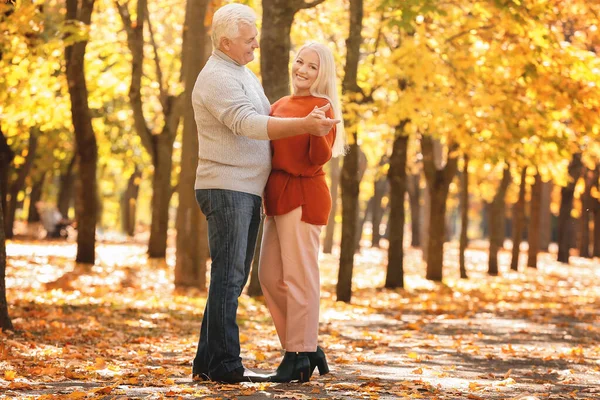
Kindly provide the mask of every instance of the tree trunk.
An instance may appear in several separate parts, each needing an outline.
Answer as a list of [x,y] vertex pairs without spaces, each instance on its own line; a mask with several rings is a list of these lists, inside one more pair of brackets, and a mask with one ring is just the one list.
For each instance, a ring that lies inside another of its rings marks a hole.
[[152,180],[153,193],[152,198],[151,211],[152,219],[148,250],[148,256],[151,258],[165,258],[166,254],[168,230],[169,218],[169,205],[172,193],[171,178],[172,167],[173,163],[172,158],[173,149],[170,135],[164,133],[154,137],[156,145],[157,155],[155,159],[154,172]]
[[323,252],[330,255],[332,251],[335,229],[336,223],[335,218],[337,214],[339,195],[339,190],[338,190],[340,179],[340,157],[331,159],[329,163],[331,185],[330,189],[332,200],[332,206],[327,225],[326,230],[323,247]]
[[[364,215],[362,219],[360,217],[361,210],[360,206],[360,202],[357,198],[356,211],[356,219],[355,242],[354,249],[355,253],[359,253],[361,248],[360,243],[362,238],[364,223],[368,220],[372,202],[369,202],[366,206]],[[367,160],[366,155],[359,147],[358,162],[358,184],[359,186],[366,171],[368,163]]]
[[447,221],[446,224],[446,230],[445,241],[448,242],[453,240],[456,236],[458,230],[457,225],[458,224],[459,208],[456,206],[452,206],[446,214]]
[[584,185],[584,191],[581,196],[581,205],[582,207],[579,221],[580,223],[579,231],[580,229],[579,257],[590,258],[591,256],[589,249],[590,245],[590,228],[589,223],[592,212],[592,198],[591,194],[592,188],[595,185],[594,178],[598,181],[595,175],[595,171],[584,168],[583,173]]
[[290,33],[295,14],[300,10],[313,7],[323,2],[324,0],[306,2],[302,0],[262,0],[262,20],[269,22],[262,24],[260,39],[261,57],[261,74],[266,96],[272,103],[282,97],[288,94],[290,85],[288,69],[289,69],[291,42]]
[[69,218],[69,210],[73,201],[74,193],[75,178],[76,155],[73,156],[65,172],[60,174],[60,183],[59,192],[57,200],[57,207],[59,211],[65,218]]
[[185,86],[185,101],[182,144],[181,167],[178,188],[179,205],[177,210],[176,225],[177,234],[176,245],[175,287],[193,287],[206,290],[206,262],[209,257],[207,226],[206,220],[202,215],[196,200],[194,187],[196,176],[198,140],[197,130],[191,98],[196,79],[207,60],[205,49],[210,43],[206,28],[202,22],[204,21],[209,0],[188,0],[184,28],[183,47],[185,64],[183,66]]
[[357,215],[357,226],[355,240],[355,251],[356,253],[360,252],[360,247],[361,249],[360,243],[364,229],[364,226],[371,216],[372,206],[374,200],[372,196],[368,201],[365,207],[362,219],[360,215],[361,213],[360,200],[358,204]]
[[[2,205],[0,201],[0,330],[12,330],[13,326],[8,313],[8,308],[6,296],[6,286],[5,282],[6,266],[6,257],[5,236],[3,227],[4,225]],[[0,152],[0,162],[2,166],[6,163],[6,153]],[[4,196],[3,195],[0,188],[0,197]]]
[[429,223],[431,207],[431,195],[430,191],[427,187],[427,182],[426,186],[422,193],[423,203],[421,207],[420,224],[420,240],[422,252],[422,261],[427,262],[428,253],[429,237]]
[[420,213],[421,215],[420,200],[420,174],[413,174],[408,176],[408,184],[407,188],[409,197],[409,201],[411,217],[411,246],[417,248],[421,246],[421,238],[420,234],[421,220]]
[[[372,228],[372,234],[371,247],[379,248],[381,237],[380,227],[383,215],[382,199],[388,191],[388,181],[382,177],[374,181],[374,193],[371,206]],[[388,162],[387,157],[382,157],[380,164],[380,168]]]
[[261,20],[270,22],[262,25],[261,31],[260,44],[261,52],[260,63],[262,80],[265,93],[271,104],[280,98],[289,94],[290,85],[288,72],[289,68],[291,43],[290,34],[294,16],[298,9],[287,0],[262,0],[263,15]]
[[[592,198],[592,206],[594,215],[593,246],[593,252],[592,250],[593,257],[600,257],[600,198]],[[597,164],[595,171],[596,178],[595,182],[595,186],[599,194],[600,192],[600,164]]]
[[5,219],[4,223],[5,231],[5,237],[9,239],[13,237],[13,227],[15,219],[15,215],[18,203],[18,195],[24,188],[26,179],[33,166],[34,161],[37,148],[38,132],[36,128],[31,128],[28,144],[28,152],[23,166],[18,170],[17,177],[13,183],[9,186],[9,195],[7,201],[7,208],[5,212]]
[[427,267],[426,278],[435,281],[441,281],[443,276],[443,250],[445,239],[444,235],[446,222],[445,219],[447,194],[444,190],[443,186],[438,186],[430,189],[431,196],[429,226],[430,232],[427,248]]
[[595,199],[594,225],[593,253],[593,257],[600,257],[600,199]]
[[520,245],[522,241],[525,215],[525,197],[527,188],[526,181],[526,177],[527,167],[523,167],[521,174],[521,179],[519,189],[518,201],[514,204],[513,209],[512,239],[513,245],[512,249],[511,270],[518,271],[520,251]]
[[40,216],[36,204],[41,200],[45,179],[47,172],[45,171],[37,181],[33,184],[29,198],[28,223],[34,223],[40,221]]
[[[6,200],[5,195],[8,185],[8,168],[15,155],[8,145],[1,128],[0,122],[0,330],[12,330],[13,326],[8,313],[8,306],[6,298],[6,287],[5,283],[6,267],[6,257],[4,219],[4,212],[6,205]],[[0,61],[2,58],[2,53],[0,49]],[[7,16],[9,11],[5,11]]]
[[[341,176],[342,208],[342,234],[340,254],[340,263],[336,293],[338,301],[350,302],[352,294],[352,279],[354,255],[354,244],[356,233],[356,214],[358,206],[359,182],[359,154],[360,150],[357,143],[357,134],[354,121],[346,121],[345,122],[348,133],[351,137],[349,150],[344,160]],[[346,59],[344,79],[342,84],[343,94],[355,93],[360,91],[357,81],[358,65],[362,40],[361,36],[363,19],[363,0],[350,0],[350,22],[349,35],[346,41]]]
[[259,271],[259,265],[262,239],[264,223],[264,217],[261,217],[261,221],[257,238],[257,241],[252,266],[250,280],[248,288],[248,295],[252,297],[258,297],[263,295],[262,288],[260,284],[258,269]]
[[557,260],[560,262],[567,263],[569,262],[569,253],[571,237],[571,212],[573,205],[573,201],[575,186],[581,174],[582,165],[581,160],[581,154],[574,154],[572,160],[568,168],[569,175],[571,179],[567,186],[561,189],[561,202],[558,223],[558,243],[559,247]]
[[441,281],[442,279],[444,240],[446,229],[446,203],[449,191],[449,186],[457,170],[457,158],[450,155],[456,150],[456,145],[452,145],[448,150],[447,157],[447,163],[445,167],[440,169],[436,166],[436,160],[434,156],[434,141],[431,136],[424,135],[421,140],[424,168],[428,189],[430,196],[430,213],[428,226],[429,236],[429,240],[427,246],[427,269],[426,278],[435,281]]
[[552,215],[551,210],[551,196],[553,188],[553,184],[551,180],[542,184],[542,192],[540,214],[540,251],[548,252],[550,242],[551,242],[552,227],[551,226]]
[[357,232],[356,214],[358,209],[359,181],[358,178],[358,155],[359,149],[356,142],[349,146],[348,152],[345,156],[341,176],[342,208],[342,235],[340,249],[340,265],[338,277],[337,291],[337,300],[341,301],[350,302],[351,298],[352,275],[354,256],[356,248],[355,243]]
[[[594,228],[593,249],[593,257],[600,257],[600,198],[595,198],[597,199],[593,199],[594,211]],[[600,192],[600,184],[597,183],[597,188]],[[596,171],[600,171],[600,167],[597,167]]]
[[489,238],[490,231],[489,224],[489,217],[491,204],[484,200],[482,200],[482,205],[483,205],[482,209],[481,222],[481,232],[482,238]]
[[528,254],[527,266],[533,268],[537,268],[537,256],[539,251],[540,239],[541,206],[542,194],[542,187],[543,183],[539,172],[537,172],[534,185],[533,185],[531,190],[530,211],[530,216],[528,232],[528,243],[529,247]]
[[134,171],[130,176],[128,180],[128,184],[126,190],[122,193],[120,201],[121,211],[121,227],[123,232],[132,238],[135,234],[137,203],[139,192],[139,185],[142,175],[136,165]]
[[[95,264],[95,231],[97,220],[97,187],[96,180],[97,158],[97,147],[95,135],[93,130],[88,102],[88,93],[85,79],[84,64],[84,59],[87,40],[82,40],[74,44],[66,47],[66,71],[71,103],[71,111],[73,122],[79,166],[78,203],[80,207],[76,207],[77,233],[77,249],[76,262],[91,264]],[[89,26],[91,22],[94,0],[67,0],[67,20],[82,22]]]
[[160,134],[154,134],[145,120],[141,90],[144,53],[144,26],[146,22],[151,20],[148,14],[147,0],[138,0],[136,11],[136,22],[132,21],[128,8],[124,5],[117,3],[117,7],[127,34],[128,45],[132,55],[132,76],[129,94],[134,120],[135,128],[143,146],[150,155],[154,166],[152,204],[152,218],[148,250],[149,258],[165,258],[167,245],[169,214],[169,204],[173,191],[171,184],[172,158],[173,146],[183,108],[183,95],[176,96],[170,95],[164,83],[157,47],[150,23],[148,23],[148,29],[151,45],[154,50],[154,61],[158,77],[159,95],[164,121]]
[[[421,233],[420,237],[422,252],[422,261],[427,263],[429,254],[430,222],[432,205],[431,194],[427,184],[427,176],[426,178],[426,188],[423,194],[423,205],[421,217],[422,224],[420,229]],[[432,146],[432,155],[435,168],[438,170],[442,169],[443,148],[439,140],[434,140]],[[443,235],[445,235],[445,223],[444,226],[444,230]]]
[[469,157],[466,153],[464,156],[464,164],[461,181],[462,185],[460,197],[461,211],[461,228],[459,246],[459,262],[460,276],[463,280],[468,278],[466,270],[465,252],[468,245],[468,229],[469,191],[469,174],[468,170],[469,164]]
[[404,203],[407,183],[406,180],[406,167],[409,136],[403,131],[408,121],[405,120],[395,128],[395,136],[388,174],[388,179],[390,187],[390,216],[388,221],[389,229],[388,263],[385,284],[385,288],[404,288],[403,249],[405,214]]
[[494,276],[498,275],[498,250],[504,246],[502,246],[504,239],[504,226],[503,222],[505,218],[505,197],[507,189],[511,181],[511,176],[509,166],[506,165],[503,172],[503,177],[496,193],[490,207],[490,241],[488,267],[488,274]]
[[[14,153],[11,149],[7,142],[5,137],[1,129],[1,123],[0,125],[0,191],[1,195],[0,198],[1,206],[4,213],[7,208],[7,199],[6,195],[8,192],[8,186],[9,170],[10,164],[14,157]],[[4,223],[1,224],[0,227],[4,227]]]

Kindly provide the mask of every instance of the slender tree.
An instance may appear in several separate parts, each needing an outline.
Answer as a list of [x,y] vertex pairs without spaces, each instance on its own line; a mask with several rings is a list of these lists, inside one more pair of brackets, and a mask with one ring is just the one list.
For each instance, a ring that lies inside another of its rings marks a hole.
[[191,98],[196,79],[207,59],[206,47],[210,48],[210,42],[206,28],[204,24],[207,8],[210,0],[188,0],[184,25],[183,50],[183,74],[185,86],[185,99],[182,146],[181,167],[178,189],[179,203],[176,220],[177,235],[176,244],[175,287],[194,287],[204,290],[206,286],[206,262],[209,256],[207,237],[207,223],[196,202],[194,187],[196,176],[197,155],[198,143],[197,130]]
[[462,184],[460,197],[461,211],[461,228],[459,244],[459,264],[460,276],[463,280],[467,278],[465,254],[468,244],[468,229],[469,191],[469,171],[468,171],[470,159],[467,153],[463,155],[464,162],[461,183]]
[[[154,38],[154,33],[149,15],[147,0],[138,0],[136,10],[136,21],[132,20],[127,6],[116,2],[117,7],[127,34],[127,41],[132,57],[132,69],[129,96],[134,118],[134,126],[143,146],[151,157],[154,168],[152,179],[152,203],[151,212],[152,218],[148,248],[148,255],[152,258],[164,258],[166,253],[169,216],[168,209],[173,190],[171,183],[171,175],[173,163],[173,147],[184,106],[184,94],[176,95],[171,94],[163,76],[160,58],[158,54],[158,46]],[[165,123],[159,128],[161,132],[154,132],[147,122],[144,114],[142,94],[142,81],[145,43],[144,38],[145,25],[149,34],[149,41],[154,53],[154,61],[159,92],[159,98]]]
[[388,172],[388,179],[390,187],[390,214],[388,222],[389,228],[388,264],[385,285],[386,288],[395,288],[404,287],[403,248],[405,216],[404,206],[407,182],[406,175],[406,168],[409,136],[405,131],[405,127],[410,120],[403,120],[400,124],[396,126],[392,153],[390,160],[390,168]]
[[[9,167],[14,157],[14,153],[8,144],[0,125],[0,191],[2,194],[0,197],[1,207],[2,205],[2,210],[6,210],[7,203],[5,194],[7,193],[8,189],[8,185]],[[4,230],[4,221],[1,226]]]
[[569,261],[569,253],[572,235],[573,235],[571,223],[571,212],[573,205],[574,192],[576,183],[581,174],[582,167],[581,154],[579,153],[573,155],[573,157],[569,165],[568,170],[570,180],[565,187],[561,188],[561,200],[558,224],[558,244],[559,246],[557,258],[559,262],[568,263]]
[[140,182],[142,175],[140,170],[135,166],[133,171],[129,177],[127,186],[121,195],[120,201],[121,211],[121,227],[123,232],[132,238],[135,233],[137,202]]
[[[78,200],[76,210],[77,227],[78,231],[76,262],[91,264],[95,264],[95,231],[97,220],[97,202],[98,196],[96,178],[98,152],[95,134],[92,126],[91,115],[88,103],[88,92],[85,79],[84,60],[88,40],[87,38],[68,45],[65,50],[66,60],[66,72],[71,103],[71,110],[79,165],[78,172],[79,183],[77,196]],[[67,10],[66,17],[69,24],[76,26],[80,23],[89,27],[93,10],[94,0],[67,0]]]
[[493,276],[498,275],[498,252],[502,245],[504,237],[504,226],[503,222],[505,217],[505,198],[506,192],[511,181],[511,176],[509,166],[505,165],[501,182],[491,204],[489,218],[490,216],[490,244],[489,251],[488,274]]
[[[389,185],[385,177],[379,177],[379,173],[374,182],[374,188],[373,201],[371,206],[372,226],[372,235],[371,246],[374,247],[379,248],[381,238],[380,227],[383,215],[382,199],[388,191],[388,187]],[[383,156],[379,164],[380,168],[389,162],[388,157]]]
[[551,242],[552,231],[552,227],[551,196],[553,188],[553,184],[551,180],[543,183],[542,188],[542,194],[540,210],[541,214],[540,239],[540,251],[548,252],[550,242]]
[[252,263],[250,281],[248,285],[248,296],[255,297],[262,296],[263,294],[258,272],[259,270],[260,254],[264,223],[264,218],[261,217],[261,222],[259,228],[255,250],[255,255]]
[[[593,198],[592,202],[594,213],[594,228],[593,251],[593,257],[600,257],[600,198]],[[595,183],[596,189],[600,194],[600,164],[597,164],[595,171],[596,176]]]
[[533,268],[537,268],[537,258],[539,250],[540,240],[540,227],[541,217],[540,208],[542,192],[542,181],[541,176],[538,171],[535,178],[535,181],[531,189],[530,212],[530,217],[528,231],[528,243],[529,247],[528,254],[527,266]]
[[408,182],[407,189],[409,197],[410,212],[411,218],[411,246],[417,248],[421,246],[421,235],[420,231],[421,225],[421,216],[420,195],[421,191],[420,186],[420,174],[410,174],[408,177]]
[[290,85],[288,71],[289,67],[291,43],[290,34],[295,15],[299,10],[310,8],[322,3],[324,0],[307,1],[303,0],[262,0],[263,20],[260,39],[261,55],[261,73],[264,90],[269,100],[273,102],[288,94]]
[[33,167],[38,145],[38,137],[39,133],[37,129],[31,127],[29,134],[27,153],[24,164],[17,170],[16,179],[10,183],[8,191],[9,195],[6,205],[4,225],[5,233],[6,238],[13,238],[13,227],[15,219],[15,214],[18,207],[18,193],[25,189],[25,183],[28,176]]
[[438,169],[434,157],[434,141],[431,136],[425,135],[421,137],[421,143],[423,155],[423,162],[427,185],[430,196],[430,212],[428,224],[429,238],[427,248],[427,267],[426,278],[435,281],[442,281],[443,257],[443,251],[446,228],[446,203],[449,191],[449,186],[455,175],[457,170],[457,157],[452,155],[458,147],[454,144],[449,146],[447,156],[447,162],[444,168]]
[[[352,279],[355,248],[356,226],[356,215],[358,207],[359,183],[359,149],[355,121],[346,120],[345,125],[350,136],[348,152],[344,158],[341,176],[342,210],[342,234],[340,254],[340,265],[336,290],[337,301],[350,302],[352,294]],[[350,0],[350,27],[346,45],[347,52],[346,56],[345,73],[342,85],[343,94],[348,95],[361,92],[357,82],[360,47],[362,40],[363,12],[363,0]]]
[[339,196],[340,170],[340,157],[331,159],[328,164],[330,169],[329,171],[330,177],[330,191],[332,199],[332,206],[327,225],[323,246],[323,252],[327,254],[331,254],[333,245],[336,222],[336,218],[338,206]]
[[591,254],[589,250],[590,244],[590,228],[589,223],[592,216],[592,205],[593,199],[591,194],[594,183],[594,179],[598,180],[594,171],[584,167],[582,176],[584,183],[584,191],[581,195],[581,213],[579,221],[580,225],[579,257],[591,258]]
[[518,272],[520,249],[520,245],[522,240],[525,214],[525,196],[527,187],[526,180],[527,167],[523,167],[521,173],[521,178],[519,188],[518,200],[513,206],[512,240],[513,243],[511,259],[511,269]]
[[57,207],[60,213],[66,218],[68,218],[70,208],[73,202],[74,188],[75,179],[76,171],[75,173],[76,165],[76,155],[73,155],[65,170],[60,175],[60,183],[57,201]]
[[[372,198],[366,205],[364,214],[362,219],[361,216],[361,202],[357,200],[356,212],[355,216],[356,220],[356,224],[354,242],[354,249],[355,253],[359,253],[361,248],[360,241],[362,238],[364,224],[369,217],[372,202]],[[358,146],[358,172],[357,181],[359,186],[363,178],[368,166],[368,161],[365,152]]]
[[[3,205],[0,201],[0,329],[5,330],[12,330],[13,326],[8,313],[8,307],[6,297],[6,287],[5,283],[6,265],[5,231],[4,230]],[[3,167],[9,164],[12,159],[12,153],[5,148],[2,148],[4,137],[0,129],[0,166]],[[0,185],[0,198],[3,198],[2,185]]]
[[41,199],[45,181],[46,179],[47,171],[43,171],[31,187],[31,191],[29,197],[29,207],[27,221],[29,223],[34,223],[40,221],[40,216],[36,205]]

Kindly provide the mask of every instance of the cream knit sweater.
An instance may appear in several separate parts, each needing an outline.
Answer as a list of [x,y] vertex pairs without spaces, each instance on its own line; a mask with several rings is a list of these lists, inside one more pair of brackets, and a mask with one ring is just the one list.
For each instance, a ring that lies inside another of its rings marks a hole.
[[195,189],[224,189],[238,191],[262,196],[271,168],[271,153],[267,127],[270,104],[258,79],[247,67],[238,64],[219,50],[214,50],[211,56],[197,78],[192,94],[192,100],[198,133],[199,147]]

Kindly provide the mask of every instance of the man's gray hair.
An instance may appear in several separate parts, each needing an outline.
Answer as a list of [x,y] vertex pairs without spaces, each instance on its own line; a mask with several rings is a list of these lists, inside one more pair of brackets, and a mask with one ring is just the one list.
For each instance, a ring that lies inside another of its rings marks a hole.
[[239,34],[239,25],[243,23],[253,26],[257,18],[253,10],[248,6],[236,3],[232,3],[219,8],[215,13],[213,17],[211,39],[214,48],[218,48],[222,38],[235,39]]

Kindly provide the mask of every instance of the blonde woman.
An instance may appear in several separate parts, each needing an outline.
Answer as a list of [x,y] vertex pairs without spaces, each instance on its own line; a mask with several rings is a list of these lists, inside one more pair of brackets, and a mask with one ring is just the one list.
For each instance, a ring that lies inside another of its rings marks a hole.
[[[275,382],[308,381],[316,367],[322,375],[329,372],[325,354],[317,344],[318,339],[320,284],[318,259],[319,249],[319,237],[322,227],[327,224],[332,202],[323,167],[331,158],[343,154],[345,147],[345,136],[342,122],[338,122],[327,135],[320,137],[307,134],[271,141],[272,159],[272,169],[265,188],[264,200],[266,216],[259,269],[260,282],[282,346],[285,350],[285,356],[271,380]],[[293,95],[282,98],[272,105],[270,115],[276,117],[302,117],[314,109],[329,105],[325,118],[342,120],[337,92],[335,65],[332,52],[323,44],[311,43],[300,48],[292,65],[292,77]]]

